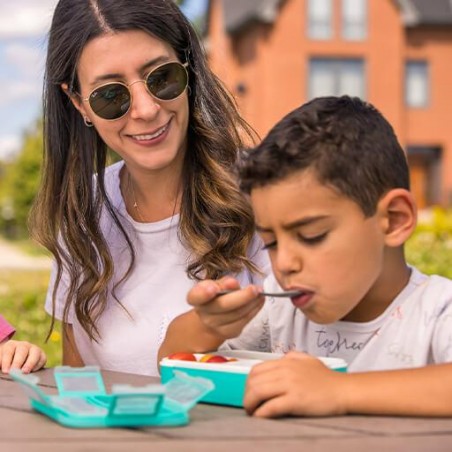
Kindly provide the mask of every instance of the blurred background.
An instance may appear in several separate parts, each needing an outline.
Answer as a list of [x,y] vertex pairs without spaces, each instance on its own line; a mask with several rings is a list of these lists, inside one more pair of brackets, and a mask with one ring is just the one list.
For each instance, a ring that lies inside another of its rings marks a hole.
[[[202,38],[211,66],[234,96],[243,115],[262,137],[284,115],[302,103],[316,96],[347,94],[360,97],[374,104],[392,124],[408,158],[413,193],[420,208],[418,229],[407,244],[408,260],[426,273],[436,273],[452,278],[452,92],[452,0],[185,0],[177,1]],[[2,90],[0,97],[0,311],[17,329],[16,338],[38,342],[47,352],[52,366],[60,363],[61,336],[59,326],[44,344],[51,321],[43,309],[51,262],[50,257],[29,239],[26,221],[39,183],[42,154],[41,95],[47,32],[56,0],[0,0],[0,79]]]

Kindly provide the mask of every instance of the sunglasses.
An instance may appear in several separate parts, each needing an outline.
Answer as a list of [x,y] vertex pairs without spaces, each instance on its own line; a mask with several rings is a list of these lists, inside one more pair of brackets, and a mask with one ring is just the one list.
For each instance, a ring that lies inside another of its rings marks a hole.
[[140,82],[144,82],[146,88],[150,95],[159,101],[171,101],[177,99],[186,89],[188,85],[188,73],[186,68],[189,63],[169,62],[158,66],[149,72],[143,80],[138,80],[133,82],[128,85],[121,82],[113,82],[102,85],[94,89],[88,97],[82,99],[88,102],[93,112],[102,119],[109,120],[116,120],[126,115],[130,108],[132,100],[132,94],[129,87],[135,83]]

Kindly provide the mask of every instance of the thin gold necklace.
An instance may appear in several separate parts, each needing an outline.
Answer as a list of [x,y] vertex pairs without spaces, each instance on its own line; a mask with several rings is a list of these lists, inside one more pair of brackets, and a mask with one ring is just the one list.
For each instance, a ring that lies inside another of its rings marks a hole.
[[128,179],[128,192],[130,192],[132,196],[133,206],[134,211],[136,212],[136,216],[139,220],[139,221],[144,223],[145,221],[137,202],[136,196],[133,183],[129,171],[127,171]]

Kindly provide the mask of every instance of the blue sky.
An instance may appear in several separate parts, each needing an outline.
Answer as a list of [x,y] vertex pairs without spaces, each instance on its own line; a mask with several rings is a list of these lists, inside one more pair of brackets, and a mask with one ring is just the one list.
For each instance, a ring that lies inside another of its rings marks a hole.
[[[42,77],[43,77],[46,42],[46,35],[57,0],[0,0],[0,84],[1,88],[0,103],[0,160],[11,159],[21,149],[22,137],[26,130],[33,126],[41,111]],[[188,18],[194,18],[205,9],[206,0],[187,0],[184,10]]]

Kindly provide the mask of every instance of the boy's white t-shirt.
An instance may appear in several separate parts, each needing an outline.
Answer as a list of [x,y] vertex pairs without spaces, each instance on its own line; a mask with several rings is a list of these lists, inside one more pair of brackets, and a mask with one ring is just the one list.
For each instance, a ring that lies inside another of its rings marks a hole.
[[[359,323],[340,321],[327,325],[318,324],[311,321],[287,299],[268,298],[263,308],[258,314],[245,328],[239,337],[225,342],[220,348],[227,349],[240,349],[284,353],[293,350],[305,352],[314,356],[342,358],[348,363],[348,371],[385,370],[418,367],[434,363],[452,362],[452,280],[438,276],[427,276],[412,268],[411,276],[408,284],[385,311],[377,318],[369,322]],[[282,291],[272,274],[264,281],[264,289],[270,291]]]
[[[68,323],[72,324],[76,345],[85,365],[99,365],[102,369],[158,376],[157,352],[165,336],[168,325],[174,318],[190,309],[186,301],[187,292],[197,283],[187,277],[186,270],[189,254],[179,239],[179,215],[154,223],[137,223],[127,213],[120,189],[119,180],[119,173],[124,163],[120,162],[107,168],[105,174],[105,185],[107,193],[134,245],[136,256],[135,267],[129,278],[117,288],[116,295],[123,307],[110,294],[107,301],[107,306],[97,323],[100,335],[98,342],[91,341],[77,320],[72,309],[69,313]],[[126,244],[113,222],[110,215],[103,211],[101,219],[101,227],[109,247],[115,267],[114,281],[117,282],[127,268],[129,261],[129,256]],[[264,275],[269,273],[270,265],[267,253],[263,251],[260,239],[256,236],[251,245],[248,255]],[[57,319],[62,320],[68,284],[68,275],[64,273],[57,292],[55,314]],[[261,285],[263,278],[246,270],[236,276],[241,285],[256,284]],[[46,301],[46,312],[52,313],[52,295],[56,273],[56,266],[54,265]]]

